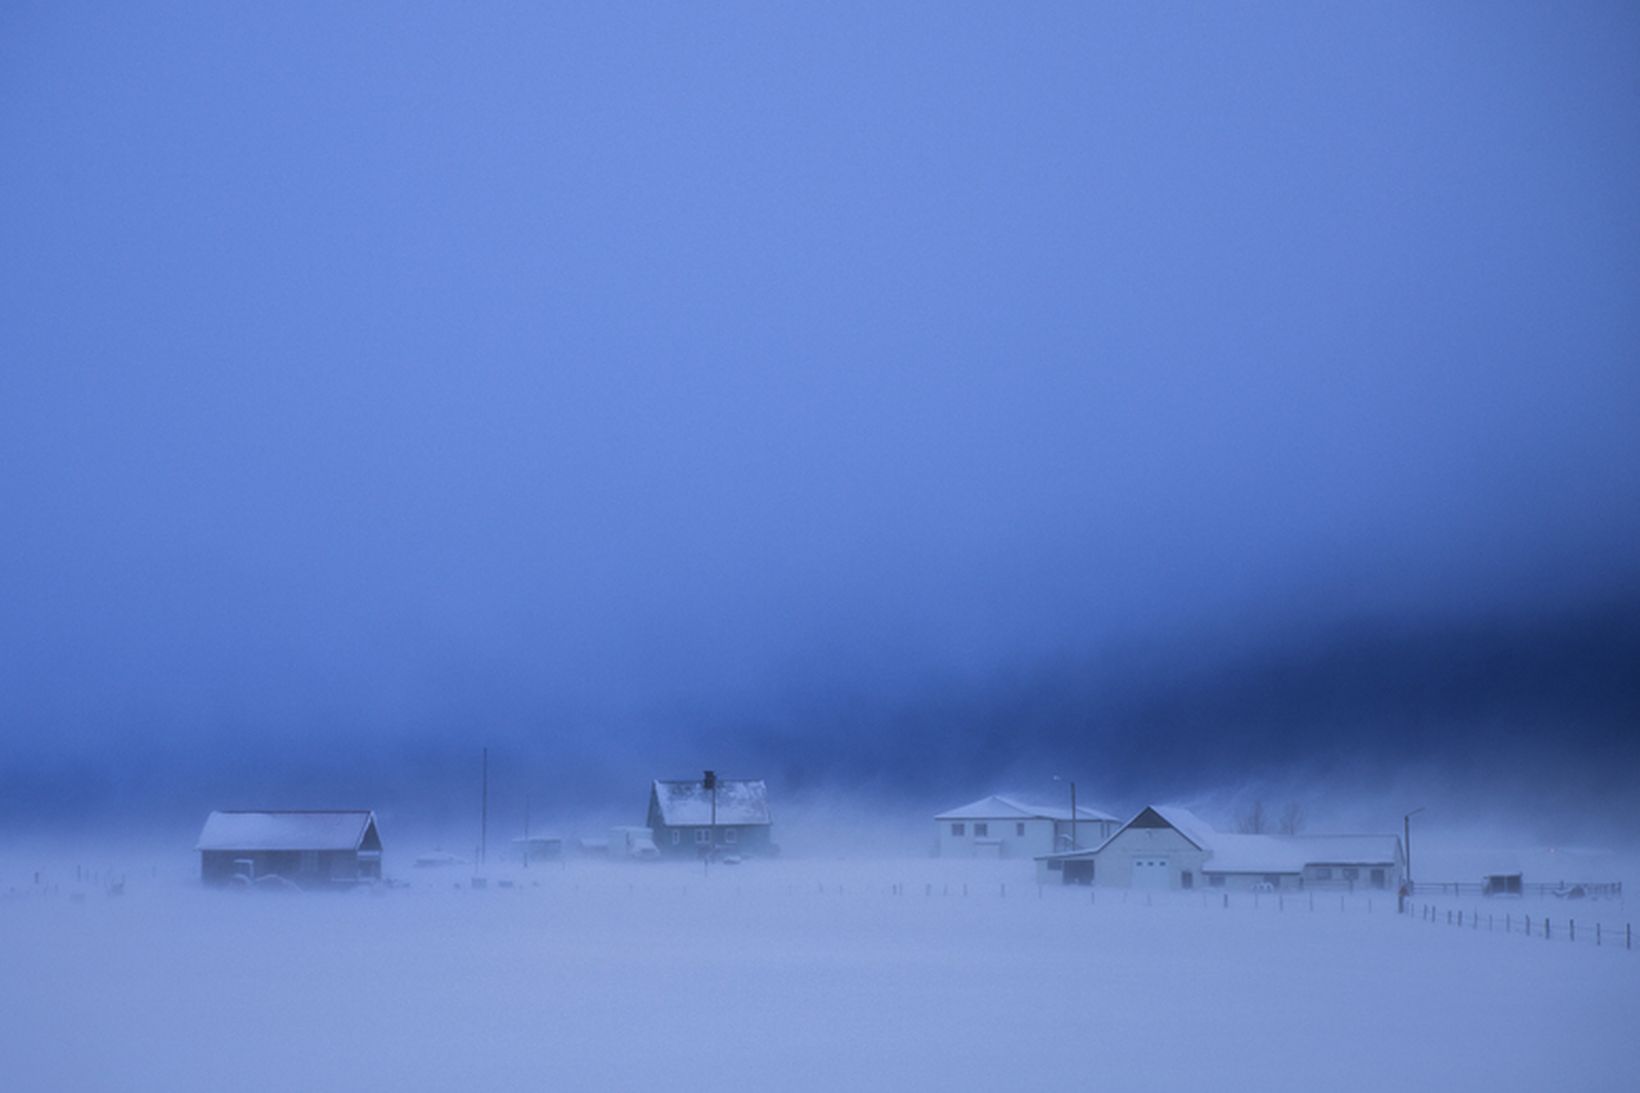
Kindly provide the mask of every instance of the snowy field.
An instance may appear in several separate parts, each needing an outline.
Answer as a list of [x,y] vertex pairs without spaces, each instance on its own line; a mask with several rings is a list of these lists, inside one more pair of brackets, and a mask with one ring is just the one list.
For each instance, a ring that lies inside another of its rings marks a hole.
[[[124,895],[107,896],[102,877],[9,869],[0,878],[0,1089],[25,1091],[384,1090],[990,1089],[1531,1090],[1631,1089],[1640,1084],[1640,952],[1452,928],[1394,914],[1388,897],[1285,899],[1239,897],[1225,910],[1216,894],[1163,899],[1037,886],[1022,863],[778,861],[715,868],[580,862],[491,874],[485,890],[469,887],[470,870],[399,870],[411,886],[379,895],[205,892],[178,870],[127,870]],[[1578,912],[1624,918],[1620,903]]]

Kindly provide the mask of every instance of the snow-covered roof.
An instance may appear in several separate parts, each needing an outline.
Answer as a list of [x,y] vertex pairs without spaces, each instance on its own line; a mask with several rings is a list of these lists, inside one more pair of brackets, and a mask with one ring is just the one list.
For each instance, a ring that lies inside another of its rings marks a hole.
[[375,822],[370,810],[338,810],[334,811],[214,811],[209,814],[196,845],[198,851],[283,851],[358,850]]
[[[1212,827],[1189,810],[1180,806],[1165,805],[1161,806],[1151,806],[1149,810],[1155,813],[1186,838],[1200,848],[1212,850],[1214,841],[1219,837]],[[1144,814],[1142,809],[1140,816]]]
[[[935,821],[1046,819],[1069,822],[1071,815],[1069,807],[1025,803],[1011,797],[993,795],[937,815]],[[1116,818],[1099,810],[1079,805],[1076,810],[1077,820],[1114,822]]]
[[1219,833],[1189,810],[1178,806],[1148,806],[1097,847],[1042,855],[1040,859],[1092,858],[1132,826],[1156,826],[1154,821],[1140,822],[1151,812],[1209,855],[1202,866],[1202,872],[1227,873],[1299,873],[1307,866],[1394,865],[1400,858],[1400,839],[1393,835],[1284,835]]
[[[735,780],[719,778],[716,782],[716,802],[715,821],[718,825],[741,826],[771,824],[766,783],[760,779]],[[652,792],[664,824],[668,826],[706,825],[713,822],[713,793],[705,788],[702,781],[657,781],[653,783]]]
[[1286,835],[1213,833],[1210,858],[1201,866],[1204,872],[1229,873],[1299,873],[1307,866],[1327,866],[1392,865],[1398,860],[1399,839],[1392,835]]

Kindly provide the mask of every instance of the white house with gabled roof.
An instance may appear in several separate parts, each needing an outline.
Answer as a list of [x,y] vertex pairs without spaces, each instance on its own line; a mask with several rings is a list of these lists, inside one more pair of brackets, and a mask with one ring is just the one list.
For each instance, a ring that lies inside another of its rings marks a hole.
[[1079,851],[1038,855],[1039,879],[1045,883],[1078,883],[1149,890],[1231,889],[1290,890],[1296,889],[1395,890],[1405,874],[1405,856],[1398,835],[1288,835],[1219,833],[1187,809],[1171,806],[1149,806],[1099,845]]
[[1069,808],[1027,803],[1005,796],[993,795],[936,815],[938,854],[943,857],[1032,858],[1055,850],[1096,845],[1109,836],[1120,823],[1115,817],[1096,809],[1078,806],[1074,826]]

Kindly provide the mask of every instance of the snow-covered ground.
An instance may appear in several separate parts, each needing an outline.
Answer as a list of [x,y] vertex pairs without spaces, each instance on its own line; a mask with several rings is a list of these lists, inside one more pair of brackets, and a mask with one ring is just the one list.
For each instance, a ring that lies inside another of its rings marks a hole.
[[[575,862],[559,867],[491,871],[485,890],[470,887],[471,868],[398,871],[412,886],[378,895],[202,891],[181,869],[126,867],[124,895],[107,896],[102,875],[11,867],[0,874],[0,1090],[685,1090],[689,1089],[878,1090],[1041,1088],[1336,1090],[1553,1090],[1634,1088],[1640,1080],[1640,951],[1455,928],[1394,914],[1388,897],[1259,900],[1202,894],[1169,899],[1036,886],[1023,863],[786,860],[715,868]],[[1629,912],[1610,901],[1598,909],[1613,922]]]

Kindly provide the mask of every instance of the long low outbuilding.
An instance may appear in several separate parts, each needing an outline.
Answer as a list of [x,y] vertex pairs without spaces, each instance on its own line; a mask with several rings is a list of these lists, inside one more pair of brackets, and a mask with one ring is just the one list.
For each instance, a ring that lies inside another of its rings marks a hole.
[[228,810],[210,812],[195,846],[201,856],[201,879],[208,884],[257,884],[273,877],[306,888],[380,880],[382,848],[374,813],[369,810]]
[[1076,883],[1150,890],[1188,890],[1196,888],[1255,890],[1391,890],[1399,888],[1405,876],[1405,857],[1400,838],[1394,835],[1283,835],[1220,833],[1185,808],[1149,805],[1095,848],[1037,856],[1039,880],[1045,883]]

